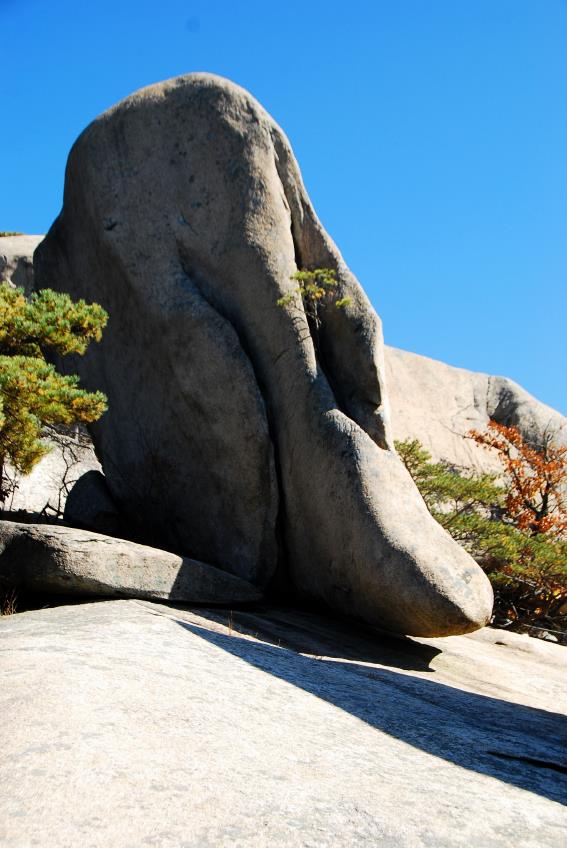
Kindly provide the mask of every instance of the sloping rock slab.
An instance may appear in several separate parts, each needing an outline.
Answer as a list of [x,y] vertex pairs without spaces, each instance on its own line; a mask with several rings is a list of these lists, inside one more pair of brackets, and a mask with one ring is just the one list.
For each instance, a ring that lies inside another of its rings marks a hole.
[[[559,803],[567,798],[565,720],[557,711],[564,701],[567,653],[560,647],[492,630],[444,639],[396,639],[357,632],[319,617],[271,611],[239,618],[228,612],[183,612],[146,602],[116,601],[24,613],[0,620],[1,673],[0,704],[4,730],[0,776],[0,841],[5,848],[88,846],[92,848],[223,846],[327,846],[544,848],[564,846],[567,812]],[[294,650],[252,637],[258,630]]]
[[86,596],[127,597],[178,600],[185,602],[222,604],[257,601],[262,593],[245,581],[199,561],[128,541],[70,527],[8,522],[0,522],[0,583],[33,591]]

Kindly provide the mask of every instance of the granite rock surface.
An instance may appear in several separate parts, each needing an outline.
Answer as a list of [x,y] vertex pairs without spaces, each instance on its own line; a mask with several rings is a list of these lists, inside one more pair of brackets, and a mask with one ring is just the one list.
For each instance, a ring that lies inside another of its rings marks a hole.
[[535,446],[540,445],[548,433],[558,445],[567,445],[567,419],[554,409],[542,403],[510,379],[457,368],[435,360],[387,346],[385,358],[393,434],[396,440],[418,439],[431,454],[435,461],[444,460],[455,466],[480,472],[499,473],[502,467],[495,452],[483,448],[466,436],[471,429],[485,431],[490,419],[506,426],[516,426],[524,439]]
[[66,526],[19,523],[0,520],[0,585],[11,591],[86,597],[92,596],[148,598],[203,603],[243,603],[260,600],[261,594],[257,588],[237,577],[199,561],[125,540]]
[[566,703],[566,649],[521,636],[485,629],[474,634],[443,639],[398,639],[357,630],[317,616],[267,609],[261,614],[239,614],[224,610],[181,610],[140,601],[111,601],[25,613],[0,619],[2,747],[0,766],[0,843],[7,848],[87,846],[91,848],[269,847],[304,848],[376,848],[562,848],[567,830],[567,723],[562,711]]
[[14,286],[24,288],[27,295],[33,291],[33,254],[37,246],[43,240],[43,235],[21,235],[19,236],[6,236],[0,237],[0,283],[7,282]]
[[[112,498],[130,521],[138,520],[150,543],[189,554],[263,587],[279,573],[300,594],[323,602],[330,608],[397,631],[425,635],[464,632],[483,626],[491,614],[492,590],[482,571],[430,516],[418,492],[393,449],[388,421],[381,325],[364,292],[314,213],[287,138],[250,94],[223,78],[195,73],[140,90],[100,116],[79,137],[68,158],[63,210],[34,255],[36,287],[52,287],[102,304],[111,316],[101,344],[92,346],[83,358],[66,358],[60,366],[80,375],[87,388],[101,388],[109,397],[109,410],[91,430]],[[327,309],[311,324],[300,300],[280,309],[276,301],[293,291],[292,274],[299,268],[326,267],[336,270],[339,297],[349,299],[345,309]]]

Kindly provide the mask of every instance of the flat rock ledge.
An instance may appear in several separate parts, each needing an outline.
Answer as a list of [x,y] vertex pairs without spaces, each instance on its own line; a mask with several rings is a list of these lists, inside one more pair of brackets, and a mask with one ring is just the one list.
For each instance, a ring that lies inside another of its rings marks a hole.
[[566,721],[559,711],[566,702],[567,654],[564,648],[489,628],[470,635],[431,640],[385,637],[312,615],[266,609],[261,614],[181,610],[150,602],[129,600],[92,603],[24,613],[0,619],[2,746],[0,769],[0,842],[4,848],[84,846],[88,848],[242,846],[380,846],[384,848],[471,848],[557,848],[566,844],[567,812],[560,802],[567,800]]
[[140,544],[72,527],[0,521],[0,585],[18,590],[66,595],[159,599],[191,603],[221,604],[254,602],[261,598],[261,592],[244,580],[199,561]]

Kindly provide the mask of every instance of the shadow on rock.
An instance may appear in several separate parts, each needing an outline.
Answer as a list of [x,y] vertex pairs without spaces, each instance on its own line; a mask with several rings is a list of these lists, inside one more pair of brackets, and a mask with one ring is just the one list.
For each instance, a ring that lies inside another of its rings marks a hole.
[[264,608],[250,611],[244,610],[199,610],[199,616],[225,625],[230,621],[238,633],[249,635],[259,640],[303,654],[309,654],[328,658],[335,657],[344,660],[374,663],[411,671],[431,672],[430,663],[441,651],[433,646],[421,644],[409,638],[376,631],[350,621],[335,619],[305,611],[290,609]]
[[443,684],[382,668],[374,668],[354,662],[324,660],[306,656],[268,644],[212,632],[186,622],[177,621],[186,630],[264,672],[279,678],[355,716],[378,730],[430,754],[469,770],[484,774],[554,801],[566,803],[567,797],[567,722],[562,715],[460,690]]

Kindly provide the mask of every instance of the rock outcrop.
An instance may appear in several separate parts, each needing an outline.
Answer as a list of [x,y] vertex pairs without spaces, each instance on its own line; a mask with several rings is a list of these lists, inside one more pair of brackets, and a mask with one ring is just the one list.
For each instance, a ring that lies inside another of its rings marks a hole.
[[5,477],[6,497],[1,503],[3,511],[12,512],[23,511],[59,517],[63,514],[68,494],[82,477],[92,471],[99,471],[101,467],[96,457],[92,443],[85,431],[75,433],[69,432],[60,432],[50,431],[45,434],[43,440],[50,445],[51,450],[33,469],[29,475],[22,475],[9,465],[4,469]]
[[0,283],[7,282],[17,287],[23,287],[27,295],[33,290],[33,264],[32,259],[34,251],[43,238],[43,235],[22,235],[18,236],[8,236],[0,237]]
[[260,590],[235,576],[195,560],[124,540],[65,526],[0,521],[0,585],[8,591],[87,596],[146,598],[196,603],[246,603],[260,600]]
[[[412,634],[445,634],[476,629],[488,620],[492,603],[491,587],[479,567],[432,519],[391,445],[384,387],[383,346],[379,319],[313,211],[287,138],[249,93],[218,77],[196,73],[138,91],[95,120],[76,141],[68,160],[63,211],[34,255],[37,287],[51,286],[102,304],[111,315],[103,340],[82,359],[66,359],[60,366],[80,374],[87,388],[101,387],[109,396],[109,411],[91,430],[112,496],[131,521],[139,519],[156,543],[185,552],[264,587],[274,575],[279,558],[297,591],[365,621]],[[336,270],[340,297],[350,299],[345,309],[327,309],[316,332],[299,304],[280,309],[275,302],[294,289],[290,277],[298,268],[327,267]]]
[[567,655],[565,648],[489,628],[467,636],[422,640],[386,638],[321,618],[269,610],[262,615],[232,615],[229,609],[182,611],[139,601],[113,601],[25,613],[0,619],[2,747],[0,766],[0,841],[5,848],[88,846],[92,848],[182,847],[279,848],[464,848],[560,848],[567,828],[567,770],[564,708]]
[[481,472],[501,472],[502,468],[495,454],[481,447],[466,436],[470,429],[485,430],[490,419],[507,426],[516,426],[527,441],[537,446],[548,432],[558,444],[567,445],[567,419],[555,410],[539,401],[511,380],[450,366],[438,361],[391,347],[386,347],[386,369],[393,435],[396,440],[418,439],[431,454],[435,461],[444,460],[456,466]]

